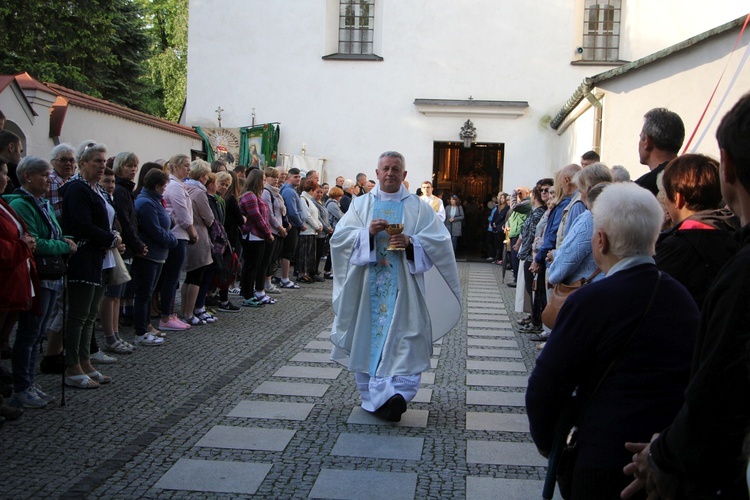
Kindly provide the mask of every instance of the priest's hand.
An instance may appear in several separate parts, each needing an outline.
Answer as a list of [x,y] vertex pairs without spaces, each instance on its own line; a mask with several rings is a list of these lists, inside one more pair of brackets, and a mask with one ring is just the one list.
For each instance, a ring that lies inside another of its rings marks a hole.
[[373,219],[371,223],[369,228],[369,232],[370,236],[374,236],[380,232],[385,230],[385,229],[389,224],[387,220],[381,219]]
[[403,234],[397,234],[391,235],[389,241],[389,245],[395,248],[407,248],[410,242],[410,236]]

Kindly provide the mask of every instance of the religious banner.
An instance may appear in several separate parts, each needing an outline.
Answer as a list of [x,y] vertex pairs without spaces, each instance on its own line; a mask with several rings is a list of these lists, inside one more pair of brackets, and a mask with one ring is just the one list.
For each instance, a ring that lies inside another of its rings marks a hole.
[[241,151],[241,129],[237,128],[219,128],[195,127],[196,131],[204,139],[204,146],[207,152],[207,157],[210,164],[215,160],[220,159],[226,162],[231,171],[238,163]]
[[252,127],[242,127],[241,132],[240,163],[250,167],[254,166],[259,168],[263,168],[267,166],[276,166],[277,162],[279,135],[280,137],[280,126],[276,123],[269,123]]
[[291,168],[297,168],[300,170],[302,177],[305,177],[308,171],[313,170],[317,171],[322,182],[325,180],[325,174],[324,170],[325,164],[325,159],[316,157],[296,155],[282,155],[283,159],[282,164],[283,168],[287,171]]

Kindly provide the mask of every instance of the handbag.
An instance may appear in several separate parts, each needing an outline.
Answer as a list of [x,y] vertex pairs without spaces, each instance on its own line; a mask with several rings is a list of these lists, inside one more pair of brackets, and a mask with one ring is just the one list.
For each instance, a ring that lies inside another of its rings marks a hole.
[[560,310],[568,296],[592,281],[600,272],[598,268],[591,276],[577,280],[570,284],[566,284],[560,283],[555,285],[547,303],[542,313],[542,323],[549,328],[553,328]]
[[35,256],[35,260],[37,275],[40,280],[57,280],[62,278],[67,271],[67,264],[65,258],[61,255],[48,255],[40,256]]
[[118,285],[123,284],[131,280],[131,276],[122,257],[117,249],[109,249],[112,251],[115,264],[113,268],[110,269],[109,285]]
[[552,500],[554,493],[556,483],[563,499],[569,499],[572,487],[573,473],[578,451],[577,445],[578,427],[586,406],[591,402],[609,373],[625,354],[627,348],[643,324],[654,303],[662,276],[662,272],[658,271],[657,279],[650,300],[637,325],[632,331],[616,356],[610,363],[594,389],[585,405],[580,405],[576,398],[572,396],[557,421],[554,432],[553,445],[548,458],[548,467],[542,495],[545,500]]

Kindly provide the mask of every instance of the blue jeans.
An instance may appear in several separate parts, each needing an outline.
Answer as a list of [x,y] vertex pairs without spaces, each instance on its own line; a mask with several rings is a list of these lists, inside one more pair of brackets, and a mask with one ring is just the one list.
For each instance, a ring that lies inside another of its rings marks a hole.
[[161,311],[162,316],[170,316],[173,312],[173,307],[179,275],[185,259],[188,241],[186,240],[178,240],[178,245],[170,250],[166,261],[163,265],[162,272],[162,284],[160,293]]
[[154,261],[144,258],[134,257],[132,265],[132,280],[134,293],[133,312],[133,322],[136,335],[140,336],[146,333],[149,322],[150,309],[152,296],[164,263]]
[[45,333],[59,292],[43,287],[37,290],[40,309],[40,314],[36,315],[29,311],[20,312],[15,340],[12,351],[12,368],[13,388],[14,392],[20,392],[34,385],[34,373],[36,362],[39,342],[42,334]]

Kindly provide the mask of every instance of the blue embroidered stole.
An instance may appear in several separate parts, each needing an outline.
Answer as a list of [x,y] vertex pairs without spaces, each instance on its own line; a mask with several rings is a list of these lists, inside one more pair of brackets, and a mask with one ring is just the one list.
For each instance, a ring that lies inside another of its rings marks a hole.
[[[374,377],[380,362],[384,345],[392,320],[398,289],[398,276],[402,252],[387,251],[390,236],[383,230],[374,237],[376,261],[370,264],[371,328],[371,337],[369,375]],[[392,224],[402,223],[403,207],[401,202],[385,201],[375,201],[373,211],[373,219],[383,219]]]

